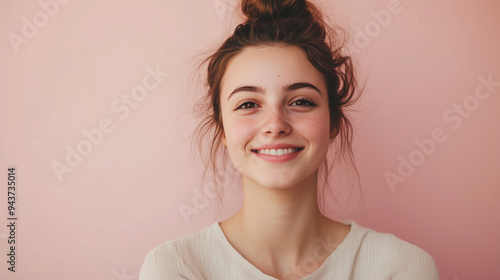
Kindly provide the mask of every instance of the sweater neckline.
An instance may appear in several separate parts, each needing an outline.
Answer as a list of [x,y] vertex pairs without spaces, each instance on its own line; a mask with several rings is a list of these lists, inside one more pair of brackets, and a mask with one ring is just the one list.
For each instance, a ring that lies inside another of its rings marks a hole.
[[[311,273],[300,279],[303,280],[311,279],[326,269],[333,263],[346,253],[352,243],[356,241],[356,238],[360,231],[361,227],[355,222],[351,220],[341,222],[351,226],[350,230],[344,239],[336,248],[325,260],[320,267]],[[239,253],[231,244],[228,240],[219,224],[220,222],[216,221],[211,227],[215,233],[224,248],[230,252],[234,257],[235,260],[249,270],[257,274],[262,278],[266,280],[278,280],[278,279],[264,273],[259,269],[252,264]]]

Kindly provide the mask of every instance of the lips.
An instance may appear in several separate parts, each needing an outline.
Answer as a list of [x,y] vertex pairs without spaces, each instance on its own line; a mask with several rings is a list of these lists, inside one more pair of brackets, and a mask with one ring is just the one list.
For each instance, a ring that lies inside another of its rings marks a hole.
[[252,152],[260,154],[263,154],[275,156],[279,156],[288,154],[296,152],[302,149],[303,148],[293,148],[275,149],[271,149],[265,148],[267,149],[252,150]]
[[251,149],[252,152],[260,158],[266,161],[277,163],[289,161],[295,158],[300,152],[300,151],[304,149],[303,147],[296,146],[288,144],[275,144],[273,145],[268,145],[259,147],[255,149]]

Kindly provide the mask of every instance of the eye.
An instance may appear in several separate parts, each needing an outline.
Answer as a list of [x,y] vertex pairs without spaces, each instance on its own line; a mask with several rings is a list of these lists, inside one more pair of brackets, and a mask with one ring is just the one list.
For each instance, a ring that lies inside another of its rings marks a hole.
[[255,103],[251,101],[247,100],[243,100],[242,102],[238,103],[238,104],[235,109],[235,110],[242,109],[249,109],[256,108],[258,105]]
[[290,105],[295,106],[308,106],[313,107],[317,105],[309,99],[305,98],[299,98],[290,104]]

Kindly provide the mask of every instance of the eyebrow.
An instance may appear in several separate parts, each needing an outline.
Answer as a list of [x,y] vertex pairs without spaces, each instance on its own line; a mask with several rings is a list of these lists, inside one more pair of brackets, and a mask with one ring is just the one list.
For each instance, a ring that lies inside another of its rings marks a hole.
[[[301,82],[299,83],[288,84],[284,86],[283,87],[283,91],[291,91],[303,88],[308,88],[312,89],[316,91],[321,95],[321,92],[317,87],[310,83]],[[232,91],[227,100],[234,94],[242,91],[260,93],[264,93],[264,89],[262,87],[250,86],[241,86],[243,87],[239,87]]]

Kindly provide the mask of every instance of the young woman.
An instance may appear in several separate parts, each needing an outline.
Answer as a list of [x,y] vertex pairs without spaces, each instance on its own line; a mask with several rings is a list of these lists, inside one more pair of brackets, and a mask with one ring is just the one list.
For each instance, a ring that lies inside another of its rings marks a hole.
[[207,78],[209,87],[210,113],[200,127],[202,132],[212,131],[212,160],[219,147],[225,150],[242,178],[244,200],[241,209],[229,219],[216,223],[201,231],[159,245],[148,254],[141,269],[140,280],[165,279],[369,279],[440,279],[434,262],[426,252],[389,234],[379,233],[361,226],[352,221],[338,222],[323,215],[319,209],[317,197],[319,168],[326,161],[329,145],[335,141],[340,141],[341,151],[350,156],[351,127],[343,109],[353,102],[356,83],[350,58],[345,56],[315,7],[306,0],[242,0],[242,11],[248,17],[209,59]]

